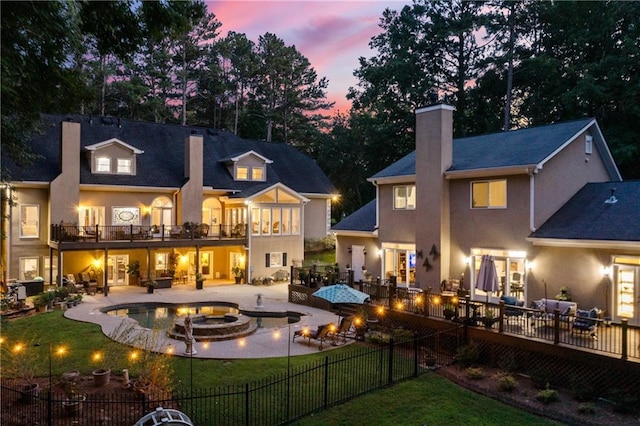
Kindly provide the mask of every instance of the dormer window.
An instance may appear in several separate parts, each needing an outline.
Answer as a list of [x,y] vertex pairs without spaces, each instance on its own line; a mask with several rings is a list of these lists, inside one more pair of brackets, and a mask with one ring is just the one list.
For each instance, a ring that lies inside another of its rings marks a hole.
[[132,174],[132,160],[129,158],[118,158],[117,161],[117,173],[120,174]]
[[238,180],[248,180],[248,178],[249,168],[245,166],[236,166],[236,175],[235,179]]
[[253,151],[248,151],[239,155],[221,159],[220,162],[224,163],[229,171],[233,176],[236,181],[248,181],[265,182],[267,179],[267,165],[272,163],[273,161]]
[[265,180],[264,167],[252,167],[252,180],[255,181],[263,181]]
[[111,171],[111,159],[108,157],[97,157],[96,160],[96,172],[101,173],[110,173]]

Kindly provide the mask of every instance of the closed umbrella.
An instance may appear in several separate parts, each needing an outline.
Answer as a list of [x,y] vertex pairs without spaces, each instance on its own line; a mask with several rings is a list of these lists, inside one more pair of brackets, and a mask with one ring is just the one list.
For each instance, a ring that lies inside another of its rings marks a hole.
[[498,277],[493,256],[489,255],[482,255],[481,262],[476,282],[476,288],[483,291],[487,294],[487,301],[488,303],[490,293],[499,291],[499,286]]

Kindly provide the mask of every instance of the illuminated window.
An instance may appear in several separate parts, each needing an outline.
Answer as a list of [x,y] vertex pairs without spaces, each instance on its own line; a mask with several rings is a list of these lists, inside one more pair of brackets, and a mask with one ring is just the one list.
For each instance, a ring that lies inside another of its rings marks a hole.
[[248,167],[244,166],[236,166],[236,180],[248,180]]
[[128,158],[121,158],[117,159],[117,173],[120,174],[131,174],[132,172],[132,160]]
[[108,157],[97,157],[96,160],[96,172],[109,173],[111,170],[111,159]]
[[480,181],[471,183],[472,208],[506,208],[507,204],[506,199],[506,188],[507,190],[506,180],[496,180],[492,181]]
[[39,238],[39,205],[20,205],[20,238]]
[[265,180],[265,176],[264,169],[263,167],[253,167],[252,170],[252,180],[255,181],[263,181]]
[[394,187],[394,209],[400,209],[411,210],[415,209],[416,200],[415,189],[415,185],[411,185],[407,186],[398,186]]

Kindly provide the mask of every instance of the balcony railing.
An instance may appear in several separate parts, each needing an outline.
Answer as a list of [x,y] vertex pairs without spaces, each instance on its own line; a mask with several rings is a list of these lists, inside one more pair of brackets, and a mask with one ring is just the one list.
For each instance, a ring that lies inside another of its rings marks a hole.
[[205,239],[212,240],[241,240],[247,237],[247,224],[225,225],[221,224],[212,226],[201,224],[166,226],[118,225],[114,226],[80,226],[72,224],[56,224],[51,226],[51,240],[57,242],[96,242],[153,240],[160,241]]

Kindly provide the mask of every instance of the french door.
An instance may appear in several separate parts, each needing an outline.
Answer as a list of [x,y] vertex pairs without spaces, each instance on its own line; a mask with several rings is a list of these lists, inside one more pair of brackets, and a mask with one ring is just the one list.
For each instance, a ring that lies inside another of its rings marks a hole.
[[129,262],[129,255],[109,255],[107,263],[107,282],[109,286],[124,286],[128,284],[128,276],[126,273],[126,267]]

